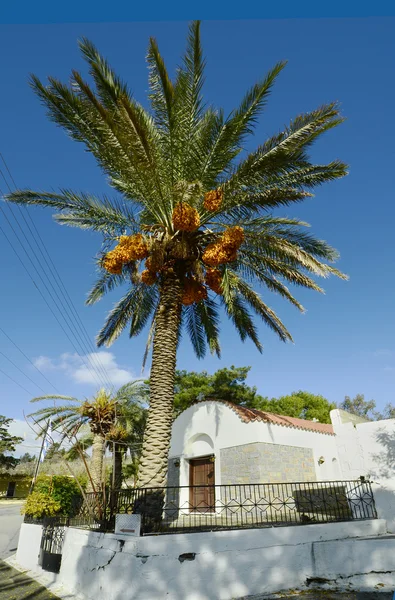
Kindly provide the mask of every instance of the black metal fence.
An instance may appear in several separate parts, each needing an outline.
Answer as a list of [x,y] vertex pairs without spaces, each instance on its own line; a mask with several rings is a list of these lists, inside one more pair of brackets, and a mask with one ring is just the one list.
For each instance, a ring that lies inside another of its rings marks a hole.
[[81,507],[78,517],[70,519],[70,526],[84,527],[105,531],[114,531],[115,514],[141,513],[142,535],[228,529],[250,528],[360,520],[377,518],[373,494],[370,482],[362,480],[349,481],[277,483],[201,486],[131,489],[124,489],[114,492],[107,497],[106,506],[101,506],[98,515],[98,498],[93,494],[87,494],[87,500]]
[[63,543],[66,529],[69,525],[69,519],[66,517],[47,517],[42,520],[43,529],[40,547],[40,551],[38,563],[44,570],[55,573],[58,573],[60,569],[62,553]]

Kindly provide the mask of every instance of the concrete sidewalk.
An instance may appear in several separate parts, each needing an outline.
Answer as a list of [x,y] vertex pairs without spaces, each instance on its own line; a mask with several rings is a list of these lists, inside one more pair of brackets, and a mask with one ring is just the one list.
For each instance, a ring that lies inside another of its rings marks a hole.
[[21,600],[33,598],[36,600],[58,600],[60,599],[34,580],[25,575],[24,573],[13,568],[3,561],[0,561],[0,600]]

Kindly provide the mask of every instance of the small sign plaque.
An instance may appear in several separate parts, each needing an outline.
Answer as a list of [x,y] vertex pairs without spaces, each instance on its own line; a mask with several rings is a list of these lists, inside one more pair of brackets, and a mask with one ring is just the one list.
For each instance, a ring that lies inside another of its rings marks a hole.
[[141,520],[141,515],[137,514],[117,514],[115,522],[115,533],[120,534],[134,536],[140,536]]

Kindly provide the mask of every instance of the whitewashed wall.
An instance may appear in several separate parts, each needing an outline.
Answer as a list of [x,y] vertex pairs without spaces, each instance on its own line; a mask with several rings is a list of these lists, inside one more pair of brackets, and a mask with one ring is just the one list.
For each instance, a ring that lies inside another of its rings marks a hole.
[[373,487],[378,516],[387,519],[387,527],[389,532],[395,533],[395,419],[391,419],[372,422],[343,422],[342,411],[334,410],[331,415],[342,473],[344,479],[356,479],[363,475],[374,482]]
[[[313,453],[317,480],[335,480],[341,478],[341,474],[335,436],[322,434],[263,422],[254,422],[244,423],[236,413],[228,406],[219,402],[207,401],[195,405],[183,412],[175,421],[173,425],[170,457],[181,457],[180,464],[180,485],[189,485],[189,470],[188,459],[215,453],[215,480],[217,484],[221,484],[221,473],[220,450],[224,448],[259,442],[313,449]],[[320,457],[324,457],[324,463],[320,465],[318,461]]]
[[[388,585],[395,587],[395,538],[380,537],[385,533],[385,522],[380,520],[247,530],[168,535],[133,538],[122,535],[96,533],[71,528],[66,531],[61,569],[56,582],[72,593],[81,594],[88,600],[125,600],[229,600],[257,594],[268,594],[292,588],[304,589],[318,578],[327,580],[327,585],[332,588],[353,585],[353,577],[356,572],[365,580],[357,582],[362,590],[364,585],[370,588],[383,580],[382,570],[387,571]],[[18,555],[26,561],[21,567],[32,569],[32,560],[23,552]],[[21,539],[25,539],[23,528],[30,527],[23,524]]]
[[336,435],[336,441],[343,474],[346,478],[349,474],[351,477],[363,475],[380,482],[393,480],[395,476],[395,419],[358,423],[342,423],[340,411],[335,410],[330,413]]

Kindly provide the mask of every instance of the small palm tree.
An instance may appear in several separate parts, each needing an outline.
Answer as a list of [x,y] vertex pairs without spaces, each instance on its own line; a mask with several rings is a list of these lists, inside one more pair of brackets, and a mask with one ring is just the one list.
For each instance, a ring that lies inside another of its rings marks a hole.
[[306,224],[297,219],[272,215],[272,210],[310,198],[314,188],[347,175],[346,165],[338,160],[319,165],[312,163],[308,153],[316,139],[343,121],[335,102],[294,118],[288,127],[271,137],[250,154],[245,154],[245,143],[265,105],[273,85],[286,63],[281,62],[247,92],[239,106],[225,118],[223,111],[204,105],[202,94],[205,62],[202,55],[199,21],[191,23],[186,52],[173,82],[170,78],[155,40],[151,38],[148,51],[150,112],[135,100],[129,89],[90,42],[84,38],[79,45],[94,81],[95,89],[75,70],[69,86],[51,77],[47,87],[34,75],[30,84],[48,110],[49,117],[91,152],[119,195],[110,199],[66,190],[57,193],[20,190],[6,197],[11,202],[43,205],[58,211],[54,218],[60,223],[103,233],[103,248],[97,262],[101,273],[86,302],[91,305],[112,289],[126,283],[127,291],[110,313],[98,337],[98,346],[109,345],[128,327],[130,336],[136,336],[149,324],[152,353],[149,409],[139,477],[140,486],[165,484],[173,413],[174,384],[177,348],[182,328],[187,330],[198,358],[204,356],[207,347],[219,356],[219,331],[220,307],[231,320],[243,341],[250,337],[260,352],[262,348],[252,313],[258,316],[283,341],[292,340],[290,332],[257,291],[275,292],[302,311],[302,306],[287,287],[287,283],[322,292],[312,276],[343,275],[330,264],[339,256],[332,247],[305,232]]
[[[144,422],[144,414],[143,401],[145,388],[138,380],[121,387],[114,396],[103,389],[96,394],[92,400],[80,400],[67,396],[51,395],[34,398],[30,402],[36,402],[45,400],[64,401],[68,403],[59,406],[55,404],[40,409],[29,415],[39,424],[51,418],[53,429],[68,437],[75,436],[86,424],[90,429],[90,434],[82,437],[79,441],[78,446],[84,449],[92,448],[91,467],[92,485],[97,492],[101,489],[103,481],[103,463],[106,446],[115,452],[115,463],[117,467],[115,474],[117,484],[120,488],[122,468],[122,458],[126,447],[139,443]],[[69,450],[69,458],[76,455],[76,445]]]
[[88,424],[92,435],[92,453],[90,474],[94,491],[98,491],[102,488],[103,476],[103,462],[105,449],[106,437],[114,424],[116,409],[116,403],[113,397],[102,388],[91,400],[80,400],[73,397],[58,395],[49,395],[33,398],[31,402],[50,400],[57,401],[66,401],[68,404],[50,406],[42,408],[29,415],[38,424],[51,419],[53,429],[59,431],[65,437],[71,437],[76,435],[84,424]]
[[[119,389],[115,397],[116,405],[116,412],[114,421],[105,438],[106,447],[113,455],[113,489],[119,489],[122,484],[122,470],[123,460],[129,452],[133,465],[138,466],[138,460],[141,453],[146,416],[146,387],[137,381],[127,384]],[[71,460],[77,458],[81,450],[85,451],[93,447],[94,435],[90,432],[78,438],[78,442],[69,448],[66,457]]]

